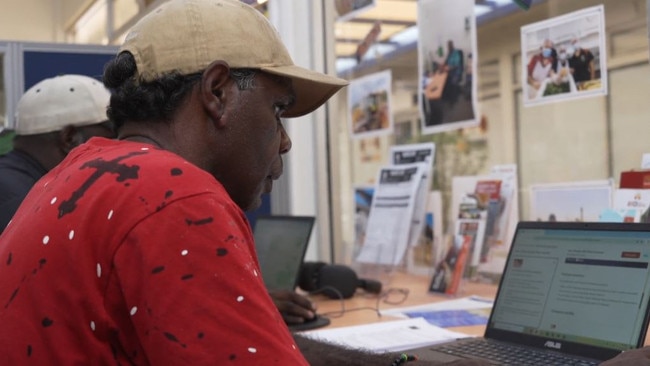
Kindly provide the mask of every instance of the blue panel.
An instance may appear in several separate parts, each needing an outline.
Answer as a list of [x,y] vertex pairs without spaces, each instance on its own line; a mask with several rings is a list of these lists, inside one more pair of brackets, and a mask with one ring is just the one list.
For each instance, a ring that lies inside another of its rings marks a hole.
[[24,86],[26,90],[40,81],[44,79],[64,74],[79,74],[94,77],[101,81],[105,64],[115,56],[115,54],[109,53],[104,54],[92,53],[59,52],[45,51],[25,51],[23,56],[24,62]]

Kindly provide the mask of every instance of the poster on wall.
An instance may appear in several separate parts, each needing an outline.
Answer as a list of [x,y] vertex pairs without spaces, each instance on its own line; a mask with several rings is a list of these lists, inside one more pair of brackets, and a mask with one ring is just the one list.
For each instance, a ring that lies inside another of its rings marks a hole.
[[530,106],[554,102],[607,94],[607,64],[606,59],[604,5],[599,5],[521,27],[521,43],[522,61],[521,78],[523,86],[523,102],[525,106]]
[[354,139],[393,134],[393,119],[391,107],[391,91],[392,75],[391,70],[387,70],[369,75],[351,81],[348,87],[348,94],[349,118],[351,131],[351,135]]
[[529,220],[534,221],[588,222],[600,221],[602,213],[612,206],[614,183],[612,179],[607,180],[585,181],[561,183],[538,184],[530,186],[530,207]]
[[419,33],[418,48],[419,78],[421,91],[418,95],[422,134],[430,134],[478,125],[477,110],[476,79],[472,76],[477,72],[476,47],[476,30],[474,12],[474,0],[420,0],[418,4],[418,23]]

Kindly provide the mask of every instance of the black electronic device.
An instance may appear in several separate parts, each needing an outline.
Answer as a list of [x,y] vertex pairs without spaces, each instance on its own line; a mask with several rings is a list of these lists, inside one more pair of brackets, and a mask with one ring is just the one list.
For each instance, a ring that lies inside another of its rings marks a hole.
[[344,265],[329,264],[322,262],[305,262],[301,268],[298,282],[298,286],[303,290],[309,292],[319,292],[332,299],[342,298],[346,299],[352,297],[359,287],[367,292],[377,294],[381,293],[382,286],[381,282],[375,280],[359,278],[353,269]]

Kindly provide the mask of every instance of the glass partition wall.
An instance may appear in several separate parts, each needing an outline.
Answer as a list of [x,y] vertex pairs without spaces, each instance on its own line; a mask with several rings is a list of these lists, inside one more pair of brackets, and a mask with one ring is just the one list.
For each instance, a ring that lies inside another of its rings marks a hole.
[[[340,109],[333,118],[337,123],[331,132],[338,135],[339,145],[331,150],[331,159],[339,162],[338,169],[331,172],[340,189],[340,212],[335,213],[335,225],[340,225],[341,238],[335,238],[337,262],[351,262],[354,254],[354,186],[373,185],[378,168],[388,163],[388,151],[393,144],[433,141],[437,146],[434,178],[431,189],[441,191],[446,225],[449,220],[450,183],[453,176],[486,174],[493,165],[516,164],[518,168],[519,219],[529,219],[529,186],[542,183],[559,183],[613,178],[617,184],[621,171],[640,168],[642,154],[650,151],[650,102],[650,68],[648,64],[648,39],[645,0],[565,1],[564,0],[535,1],[530,11],[516,10],[505,15],[484,17],[477,27],[478,59],[479,127],[431,135],[421,135],[417,102],[417,46],[403,46],[392,53],[383,53],[377,47],[373,58],[350,66],[350,59],[339,60],[339,75],[351,80],[386,69],[392,70],[393,114],[395,126],[393,135],[354,140],[350,134],[345,91],[339,95]],[[520,28],[528,24],[604,3],[605,12],[606,50],[609,89],[608,95],[535,106],[523,106],[521,94]],[[344,26],[334,23],[336,42],[351,42],[355,34],[347,34]],[[403,4],[405,11],[416,11],[416,1],[384,1]],[[369,26],[367,18],[356,21]]]

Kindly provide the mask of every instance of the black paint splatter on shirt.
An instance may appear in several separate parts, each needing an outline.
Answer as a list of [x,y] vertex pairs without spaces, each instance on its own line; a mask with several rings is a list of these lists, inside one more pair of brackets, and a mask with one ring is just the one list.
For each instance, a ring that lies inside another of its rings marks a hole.
[[9,253],[9,254],[6,262],[7,266],[11,265],[12,261],[12,252]]
[[179,344],[184,348],[188,347],[187,346],[179,341],[176,336],[168,332],[163,332],[164,336],[171,341]]
[[13,291],[11,296],[7,303],[6,303],[4,307],[7,308],[15,298],[18,293],[19,289],[19,287]]
[[138,165],[130,166],[119,162],[130,157],[146,154],[144,151],[135,151],[108,161],[106,161],[100,158],[86,162],[80,167],[80,171],[87,168],[95,169],[95,172],[76,190],[72,194],[70,198],[61,202],[58,215],[59,219],[68,214],[73,212],[77,208],[77,203],[90,188],[105,174],[113,174],[117,175],[116,181],[120,183],[130,179],[138,179],[138,172],[140,168]]
[[161,272],[165,270],[165,266],[158,266],[154,268],[153,269],[151,273],[153,274],[156,274]]
[[185,219],[186,224],[189,226],[194,225],[196,226],[208,224],[213,222],[213,218],[212,217],[209,217],[205,218],[197,220],[192,220],[188,218]]
[[180,168],[172,168],[170,172],[171,174],[171,176],[178,176],[182,175],[183,172],[182,171]]
[[193,278],[193,274],[186,274],[185,276],[184,274],[181,278],[181,280],[188,280]]
[[228,254],[228,250],[225,248],[217,248],[216,252],[217,256],[221,257],[226,255]]
[[41,322],[43,327],[48,327],[52,325],[54,321],[46,317],[44,318],[43,318]]

